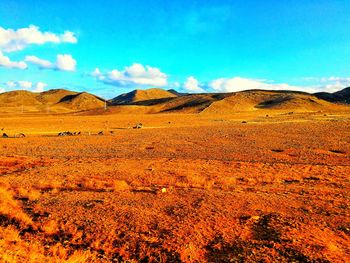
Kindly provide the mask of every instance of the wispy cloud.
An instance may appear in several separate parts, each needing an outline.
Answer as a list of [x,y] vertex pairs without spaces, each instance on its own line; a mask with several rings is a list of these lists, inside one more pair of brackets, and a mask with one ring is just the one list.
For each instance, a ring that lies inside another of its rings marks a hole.
[[13,29],[6,29],[0,26],[0,49],[4,52],[10,52],[17,51],[25,49],[28,45],[42,45],[46,43],[77,43],[77,39],[74,33],[70,31],[66,31],[61,34],[58,34],[50,32],[42,32],[38,26],[31,25],[27,28]]
[[25,69],[27,68],[27,64],[23,61],[11,61],[11,59],[7,56],[6,56],[0,51],[0,67],[13,68],[21,69]]
[[146,86],[152,86],[161,87],[167,85],[167,74],[163,73],[157,68],[149,66],[145,66],[135,63],[130,66],[123,69],[125,70],[119,70],[115,69],[109,72],[103,73],[97,68],[91,73],[91,76],[95,77],[97,80],[109,85],[120,87]]
[[212,89],[217,92],[235,92],[239,91],[256,89],[269,90],[287,90],[300,91],[304,89],[302,87],[294,86],[284,83],[272,83],[262,80],[258,80],[246,78],[238,77],[234,77],[232,78],[220,78],[212,81],[207,85]]
[[344,77],[337,77],[315,78],[305,78],[306,81],[310,82],[309,85],[292,85],[285,83],[278,83],[274,81],[255,79],[245,78],[236,76],[238,77],[226,78],[219,78],[205,83],[201,83],[193,77],[189,77],[183,84],[183,89],[190,92],[217,92],[221,93],[226,92],[235,92],[247,90],[252,90],[256,89],[263,90],[279,90],[302,91],[312,93],[324,91],[327,92],[335,92],[350,86],[350,78]]
[[350,77],[349,77],[329,76],[331,77],[310,77],[302,78],[302,80],[312,86],[314,86],[317,91],[331,92],[335,92],[345,88],[350,87]]
[[32,64],[37,65],[39,68],[44,69],[51,69],[63,71],[75,71],[76,69],[77,62],[76,61],[72,56],[73,55],[65,54],[59,54],[58,56],[57,54],[56,62],[54,63],[47,60],[42,59],[35,56],[26,56],[25,61]]
[[47,60],[41,59],[35,56],[26,56],[25,61],[32,64],[36,65],[40,68],[44,69],[45,68],[53,68],[53,63]]
[[[44,90],[47,85],[46,83],[42,82],[38,82],[34,83],[30,81],[27,81],[22,80],[18,81],[8,81],[5,83],[3,83],[7,86],[6,90],[18,90],[18,89],[31,91],[34,92],[40,92],[44,91]],[[3,93],[5,90],[5,88],[2,89],[4,90]]]

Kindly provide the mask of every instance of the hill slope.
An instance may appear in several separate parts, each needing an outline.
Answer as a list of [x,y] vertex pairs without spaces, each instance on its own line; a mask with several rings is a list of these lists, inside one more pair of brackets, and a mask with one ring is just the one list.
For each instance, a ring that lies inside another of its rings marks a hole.
[[267,110],[294,111],[309,111],[332,110],[342,109],[343,107],[318,98],[313,95],[305,93],[288,91],[244,91],[231,94],[221,100],[214,102],[205,109],[204,108],[203,113],[227,114],[231,113],[248,111]]
[[80,93],[63,89],[51,90],[40,93],[35,93],[27,91],[13,91],[0,94],[0,112],[14,113],[25,112],[42,112],[65,113],[83,111],[91,111],[91,114],[107,114],[118,113],[123,114],[172,112],[185,113],[230,114],[234,113],[264,110],[291,111],[307,112],[328,110],[326,111],[349,110],[350,107],[344,105],[350,101],[350,87],[335,93],[323,93],[309,94],[304,92],[253,90],[231,93],[219,93],[185,94],[160,89],[138,90],[123,94],[109,101],[109,111],[104,110],[105,101],[95,95],[84,92]]
[[104,106],[104,100],[99,98],[96,96],[85,92],[81,93],[62,89],[56,89],[38,93],[27,91],[13,91],[2,93],[0,95],[0,112],[12,113],[27,112],[55,112],[60,113],[87,110],[98,108]]
[[122,94],[118,96],[111,100],[109,102],[113,105],[119,105],[132,104],[137,102],[153,100],[160,99],[177,97],[178,96],[173,93],[162,89],[152,88],[154,89],[140,90],[135,90],[128,93]]
[[105,104],[104,100],[94,95],[84,92],[75,94],[71,95],[68,95],[62,98],[56,105],[56,106],[61,107],[59,106],[64,107],[73,110],[78,111],[94,109],[99,108],[103,108]]
[[315,96],[321,99],[326,100],[330,102],[336,102],[350,104],[350,87],[349,87],[342,90],[332,93],[323,92],[315,93]]

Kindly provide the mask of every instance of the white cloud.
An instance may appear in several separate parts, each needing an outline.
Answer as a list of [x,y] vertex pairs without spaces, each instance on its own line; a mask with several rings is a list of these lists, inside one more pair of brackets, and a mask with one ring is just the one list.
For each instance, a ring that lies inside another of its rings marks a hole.
[[42,82],[38,82],[38,84],[37,82],[33,91],[34,92],[43,92],[45,87],[48,85]]
[[310,77],[304,78],[302,79],[306,82],[311,86],[313,86],[316,91],[327,92],[335,92],[341,90],[345,88],[350,87],[350,77],[342,77],[332,76],[330,77]]
[[16,83],[12,81],[7,81],[9,82],[6,82],[7,87],[12,88],[16,87]]
[[77,64],[75,59],[70,55],[66,54],[62,54],[64,55],[58,54],[60,55],[57,55],[56,67],[58,70],[67,71],[75,71],[76,65]]
[[3,93],[7,91],[5,89],[0,87],[0,93]]
[[125,70],[119,70],[115,69],[109,72],[105,73],[101,73],[99,69],[97,68],[90,74],[96,78],[96,79],[110,85],[119,86],[135,86],[139,85],[144,86],[155,86],[159,87],[167,85],[167,75],[161,72],[158,68],[147,66],[144,67],[143,65],[136,63],[132,65],[123,69]]
[[29,90],[32,86],[32,82],[26,81],[18,81],[17,84],[18,87],[22,89]]
[[11,61],[9,57],[5,56],[0,49],[0,68],[1,66],[3,67],[10,68],[25,69],[27,68],[27,64],[25,62],[21,61],[15,62],[16,61]]
[[345,88],[350,87],[350,78],[348,77],[337,77],[334,76],[330,77],[322,78],[320,79],[321,85],[321,90],[324,91],[331,92],[335,92],[341,90]]
[[101,70],[100,72],[99,68],[95,68],[95,69],[91,74],[91,76],[96,77],[98,77],[102,75]]
[[40,45],[51,42],[52,43],[64,43],[62,42],[71,43],[77,43],[77,39],[72,31],[66,31],[62,34],[57,34],[49,32],[42,32],[39,27],[32,25],[28,26],[30,27],[25,28],[21,28],[16,30],[12,29],[6,29],[0,26],[0,50],[7,52],[11,52],[21,50],[32,44]]
[[213,89],[214,91],[219,92],[235,92],[239,91],[256,89],[269,90],[291,90],[298,91],[306,89],[302,87],[292,86],[288,84],[282,83],[281,84],[275,83],[270,83],[266,81],[262,81],[258,80],[244,78],[238,77],[232,78],[223,78],[217,79],[209,83],[209,87]]
[[42,92],[47,85],[46,83],[40,82],[34,83],[29,81],[25,81],[21,80],[23,81],[8,81],[5,83],[8,89],[9,88],[11,90],[16,90],[20,89],[23,90],[28,90],[34,92]]
[[53,63],[51,63],[51,62],[47,60],[41,59],[35,56],[26,56],[25,61],[31,63],[35,65],[37,65],[41,68],[53,68]]
[[73,32],[69,31],[65,31],[63,35],[61,36],[62,42],[71,43],[77,43],[77,39],[74,34]]
[[189,76],[184,84],[184,87],[187,91],[192,92],[205,92],[204,89],[201,88],[197,79],[196,79],[192,76],[190,76],[190,78]]
[[56,62],[54,63],[50,62],[50,61],[39,58],[35,56],[26,56],[25,61],[32,64],[39,66],[39,68],[44,69],[52,69],[64,71],[75,71],[76,67],[76,61],[71,55],[65,54],[59,54],[58,56],[57,54]]

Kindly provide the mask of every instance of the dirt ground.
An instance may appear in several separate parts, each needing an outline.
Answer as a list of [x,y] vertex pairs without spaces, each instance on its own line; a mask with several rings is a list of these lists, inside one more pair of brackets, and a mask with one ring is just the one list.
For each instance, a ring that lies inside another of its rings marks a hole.
[[[199,114],[112,115],[94,116],[64,115],[34,115],[0,116],[0,127],[10,138],[0,138],[0,262],[219,262],[350,262],[350,113],[296,113],[259,111],[261,112],[222,116]],[[56,136],[65,131],[81,133],[73,136]],[[133,129],[134,124],[143,123],[143,129]],[[13,138],[23,132],[26,138]]]

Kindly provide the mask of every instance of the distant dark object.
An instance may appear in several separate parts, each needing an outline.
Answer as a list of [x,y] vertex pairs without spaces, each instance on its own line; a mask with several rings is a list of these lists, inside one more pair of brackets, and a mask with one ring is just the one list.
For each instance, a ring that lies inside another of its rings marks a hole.
[[109,131],[110,134],[114,134],[114,131]]
[[135,129],[139,129],[143,128],[143,124],[141,123],[136,124],[133,128]]
[[329,152],[340,154],[344,154],[347,152],[340,150],[332,149],[328,151],[331,151]]
[[25,138],[26,137],[25,134],[21,133],[18,134],[14,137],[19,138]]
[[288,115],[290,115],[294,114],[294,112],[288,112]]
[[242,121],[243,124],[246,124],[248,122],[246,121]]
[[288,179],[284,180],[285,185],[286,184],[299,183],[300,183],[300,181],[295,179]]
[[270,151],[278,153],[284,152],[284,150],[280,149],[273,149]]
[[266,117],[269,117],[269,115],[266,115]]
[[68,131],[64,131],[66,132],[61,132],[57,135],[60,136],[73,136],[73,133]]
[[9,138],[9,136],[5,133],[3,133],[2,137],[5,138]]
[[101,131],[97,134],[100,135],[104,135],[103,131]]

